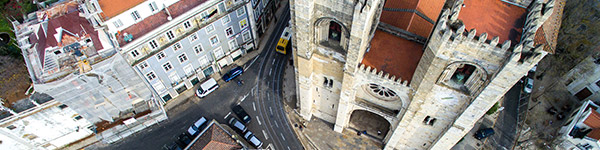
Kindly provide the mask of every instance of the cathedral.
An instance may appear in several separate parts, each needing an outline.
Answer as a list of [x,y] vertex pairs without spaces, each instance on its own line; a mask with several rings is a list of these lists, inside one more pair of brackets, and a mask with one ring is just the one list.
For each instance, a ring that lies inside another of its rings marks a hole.
[[555,0],[348,0],[290,0],[291,10],[291,22],[294,34],[292,43],[299,113],[306,120],[316,117],[335,125],[332,130],[340,133],[344,130],[367,131],[384,144],[384,149],[449,149],[470,131],[478,120],[522,77],[547,54],[551,54],[555,46],[557,27],[548,22],[561,18],[553,16]]

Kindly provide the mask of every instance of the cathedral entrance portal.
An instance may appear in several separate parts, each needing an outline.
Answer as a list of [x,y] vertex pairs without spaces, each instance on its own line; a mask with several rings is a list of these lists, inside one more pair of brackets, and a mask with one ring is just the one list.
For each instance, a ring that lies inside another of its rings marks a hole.
[[390,128],[390,123],[384,118],[374,113],[368,111],[362,110],[357,110],[353,111],[350,117],[350,121],[348,126],[349,128],[354,130],[360,132],[366,131],[367,135],[372,137],[383,141],[383,140],[387,134]]

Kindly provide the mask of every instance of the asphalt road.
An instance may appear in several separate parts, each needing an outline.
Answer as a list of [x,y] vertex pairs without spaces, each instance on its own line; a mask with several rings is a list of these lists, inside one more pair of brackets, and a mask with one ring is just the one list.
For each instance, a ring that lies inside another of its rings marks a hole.
[[522,89],[522,83],[517,83],[505,94],[503,106],[504,108],[500,113],[496,122],[493,128],[494,128],[495,134],[488,140],[488,144],[497,149],[512,149],[516,136],[517,124],[518,126],[517,120],[519,104],[519,100]]
[[[263,148],[282,150],[289,149],[297,150],[304,149],[293,132],[283,109],[283,105],[281,91],[283,72],[287,63],[287,58],[292,54],[282,55],[274,52],[274,48],[278,40],[290,17],[289,13],[283,13],[283,15],[277,17],[278,21],[276,24],[274,32],[268,39],[267,44],[264,48],[259,56],[249,61],[244,65],[245,71],[242,75],[236,78],[243,80],[245,84],[239,85],[233,81],[225,84],[220,84],[218,89],[204,98],[190,97],[183,103],[175,107],[167,112],[169,119],[158,124],[145,129],[111,145],[94,147],[99,149],[122,150],[143,149],[147,150],[160,149],[164,145],[176,140],[178,135],[185,132],[189,126],[198,119],[203,116],[210,120],[214,119],[221,123],[226,124],[229,118],[235,116],[231,111],[231,107],[239,103],[252,118],[252,121],[247,125],[249,130],[253,132],[263,143]],[[289,5],[285,7],[283,12],[289,12]]]

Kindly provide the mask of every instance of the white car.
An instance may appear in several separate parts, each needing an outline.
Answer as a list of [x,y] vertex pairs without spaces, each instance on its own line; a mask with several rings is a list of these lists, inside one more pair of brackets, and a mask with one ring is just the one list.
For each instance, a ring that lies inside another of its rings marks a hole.
[[250,143],[256,147],[256,148],[260,148],[262,145],[263,144],[252,132],[248,131],[244,136],[247,141],[248,139],[249,143]]
[[525,84],[523,88],[523,91],[527,93],[531,93],[532,91],[533,86],[533,82],[534,82],[532,78],[527,78]]

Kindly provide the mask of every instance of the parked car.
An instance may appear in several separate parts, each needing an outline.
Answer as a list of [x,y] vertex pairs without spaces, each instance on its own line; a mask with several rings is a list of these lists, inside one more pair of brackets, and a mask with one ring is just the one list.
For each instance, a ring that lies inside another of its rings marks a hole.
[[183,148],[187,147],[187,145],[191,143],[192,139],[185,133],[180,134],[177,138],[177,140],[176,143],[181,147],[185,147]]
[[163,145],[162,149],[165,150],[181,150],[184,148],[181,148],[176,142],[173,142]]
[[233,112],[246,124],[248,124],[251,120],[251,118],[240,105],[236,105],[232,107]]
[[525,82],[525,85],[523,87],[523,91],[527,93],[531,93],[532,92],[533,84],[534,80],[531,78],[527,78]]
[[193,125],[188,128],[187,133],[192,137],[194,137],[199,134],[202,130],[201,126],[205,124],[207,121],[208,120],[204,117],[201,117],[200,119],[196,121]]
[[202,98],[206,96],[210,93],[218,88],[219,86],[216,81],[215,79],[211,78],[206,81],[202,83],[196,91],[196,96]]
[[251,144],[257,148],[260,148],[261,147],[263,143],[250,131],[248,131],[244,136],[247,141]]
[[229,122],[230,126],[241,133],[244,133],[247,129],[247,127],[241,122],[234,117],[231,117],[230,121]]
[[224,75],[223,75],[222,79],[226,82],[228,82],[233,79],[242,74],[243,72],[243,68],[241,66],[237,66],[239,67],[236,67],[231,70]]
[[476,139],[480,140],[491,136],[494,135],[495,132],[494,131],[492,128],[484,128],[486,129],[481,129],[477,131],[476,131],[475,135],[474,135]]

